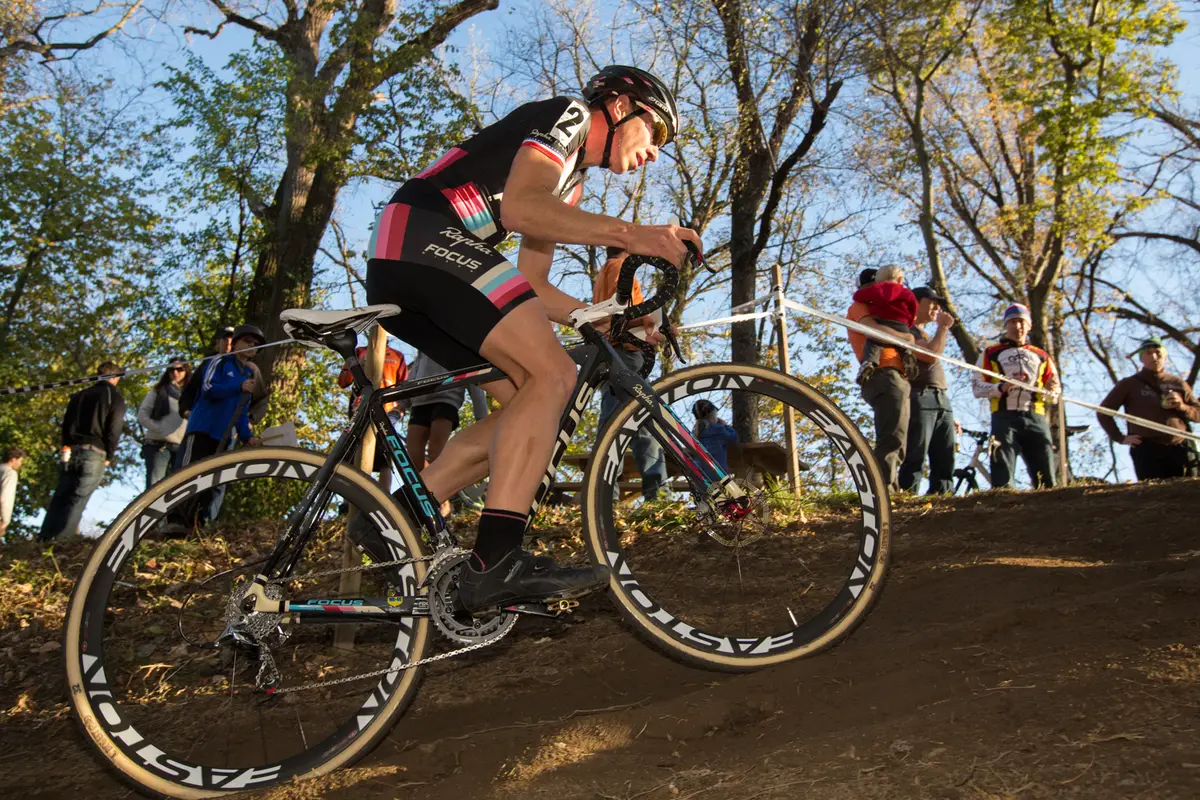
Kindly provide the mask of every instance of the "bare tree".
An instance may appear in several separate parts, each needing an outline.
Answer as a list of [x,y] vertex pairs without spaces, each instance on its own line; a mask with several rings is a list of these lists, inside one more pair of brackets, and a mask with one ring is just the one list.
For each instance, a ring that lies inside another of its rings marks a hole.
[[122,0],[81,3],[64,0],[54,3],[38,3],[27,0],[8,0],[0,17],[0,62],[25,54],[40,56],[46,62],[72,58],[81,52],[90,49],[124,29],[143,7],[146,0]]

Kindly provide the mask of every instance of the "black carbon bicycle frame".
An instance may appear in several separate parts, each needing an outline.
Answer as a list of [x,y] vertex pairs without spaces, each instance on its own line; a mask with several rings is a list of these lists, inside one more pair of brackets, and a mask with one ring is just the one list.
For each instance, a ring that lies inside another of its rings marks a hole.
[[[416,525],[428,553],[458,543],[427,490],[402,441],[384,410],[385,404],[438,391],[451,384],[456,388],[495,381],[507,377],[499,368],[487,363],[378,389],[372,385],[354,351],[357,343],[354,333],[347,331],[328,337],[324,343],[344,357],[353,378],[355,390],[361,398],[348,425],[313,478],[288,527],[254,581],[261,584],[289,576],[295,568],[311,534],[314,521],[324,513],[332,497],[327,488],[337,466],[352,457],[370,425],[374,426],[377,447],[382,447],[404,483],[410,487],[415,504],[400,491],[395,495]],[[562,416],[552,458],[530,508],[531,520],[550,490],[560,461],[597,386],[606,379],[628,398],[632,397],[647,415],[653,437],[683,465],[684,476],[697,498],[708,498],[728,480],[726,474],[654,392],[649,382],[625,365],[605,337],[587,323],[580,328],[584,341],[566,350],[580,368],[573,397]],[[333,600],[311,600],[305,603],[285,602],[280,610],[304,621],[359,622],[428,614],[428,605],[424,597],[405,596],[382,598],[349,598]]]

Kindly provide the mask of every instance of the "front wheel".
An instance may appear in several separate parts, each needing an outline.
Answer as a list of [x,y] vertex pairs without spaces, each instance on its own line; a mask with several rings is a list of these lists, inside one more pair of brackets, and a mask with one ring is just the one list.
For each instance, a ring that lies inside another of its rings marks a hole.
[[[611,591],[622,615],[644,639],[673,658],[696,666],[727,671],[746,671],[808,656],[837,644],[867,617],[883,586],[890,550],[890,507],[886,485],[866,440],[846,415],[818,390],[777,371],[742,364],[711,364],[685,369],[662,378],[654,387],[663,404],[687,432],[694,433],[752,500],[749,513],[715,514],[700,503],[644,503],[632,506],[618,501],[632,474],[653,463],[647,412],[632,400],[617,410],[599,435],[584,483],[584,530],[594,560],[612,568]],[[693,410],[700,399],[711,402],[724,426],[696,430]],[[680,453],[667,447],[662,485],[680,489]],[[789,470],[788,436],[794,442],[797,464]]]
[[[396,615],[390,622],[358,623],[353,649],[335,645],[334,624],[298,624],[287,615],[252,614],[248,623],[238,620],[238,594],[263,563],[326,456],[297,449],[260,447],[237,450],[200,461],[156,484],[124,510],[101,537],[76,586],[66,618],[64,655],[70,698],[83,731],[104,762],[140,792],[156,796],[199,798],[260,789],[301,777],[312,777],[355,762],[382,740],[416,694],[421,668],[404,669],[423,658],[429,646],[429,619]],[[376,559],[405,560],[422,556],[420,543],[394,502],[358,469],[339,464],[322,499],[293,579],[266,587],[303,605],[336,604],[343,558],[343,538],[349,523],[354,532]],[[420,592],[426,571],[422,560],[358,572],[362,587],[356,594],[401,603]],[[225,488],[221,528],[176,538],[164,523],[220,485]]]

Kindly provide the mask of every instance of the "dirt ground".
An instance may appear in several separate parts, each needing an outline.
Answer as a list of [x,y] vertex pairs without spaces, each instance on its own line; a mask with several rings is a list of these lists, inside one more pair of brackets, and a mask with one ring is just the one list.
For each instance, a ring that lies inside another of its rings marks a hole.
[[[1200,787],[1200,480],[1146,487],[1082,487],[1031,494],[993,494],[910,505],[898,513],[892,576],[873,617],[837,650],[785,667],[738,677],[682,668],[638,642],[601,599],[592,600],[571,623],[524,623],[496,649],[431,669],[414,708],[370,759],[323,781],[277,790],[271,798],[432,798],[603,798],[616,800],[834,798],[1198,798]],[[0,791],[6,797],[118,798],[129,794],[92,762],[60,703],[20,693],[29,676],[9,668],[0,697]],[[57,669],[52,646],[35,655],[13,631],[1,631],[0,655]]]

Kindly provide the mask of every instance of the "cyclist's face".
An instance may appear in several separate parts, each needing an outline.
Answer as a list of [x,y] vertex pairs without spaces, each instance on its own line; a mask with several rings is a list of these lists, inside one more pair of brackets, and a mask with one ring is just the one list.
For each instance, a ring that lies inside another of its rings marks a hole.
[[1009,338],[1020,344],[1024,343],[1029,332],[1030,325],[1028,321],[1022,317],[1016,317],[1006,321],[1006,332]]
[[632,102],[630,98],[623,96],[618,99],[614,110],[618,112],[613,118],[624,119],[632,113],[635,117],[617,128],[609,163],[609,168],[613,173],[622,174],[636,170],[648,163],[657,160],[658,146],[654,143],[663,139],[656,138],[655,127],[661,127],[661,136],[665,138],[665,125],[651,112]]

